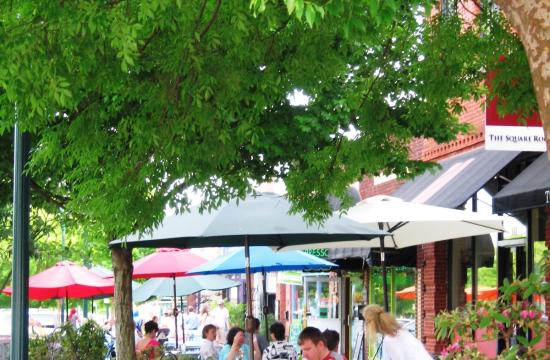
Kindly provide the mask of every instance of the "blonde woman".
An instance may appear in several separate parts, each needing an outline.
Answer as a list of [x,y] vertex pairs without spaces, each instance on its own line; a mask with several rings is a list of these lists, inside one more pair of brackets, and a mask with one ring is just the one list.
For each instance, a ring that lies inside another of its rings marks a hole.
[[382,360],[431,360],[433,359],[425,349],[422,343],[405,329],[402,329],[392,314],[386,313],[381,306],[372,304],[364,307],[362,312],[365,323],[365,329],[371,343],[376,343],[378,334],[382,335],[381,343],[377,348],[377,353],[373,358],[380,355],[380,349]]

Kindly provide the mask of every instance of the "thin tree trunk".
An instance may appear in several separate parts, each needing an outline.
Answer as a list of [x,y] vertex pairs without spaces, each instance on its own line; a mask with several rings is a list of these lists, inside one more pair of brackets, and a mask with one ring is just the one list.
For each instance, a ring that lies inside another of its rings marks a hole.
[[5,289],[11,279],[12,269],[10,269],[7,275],[4,279],[0,285],[0,289]]
[[510,22],[512,26],[518,33],[527,54],[533,83],[539,108],[539,112],[543,125],[547,148],[550,151],[550,1],[546,0],[495,0],[495,2],[501,9]]
[[131,250],[127,248],[113,248],[111,250],[115,284],[115,294],[114,294],[116,325],[116,345],[117,359],[132,360],[136,360],[135,348],[134,327],[132,312],[132,289],[131,285],[133,267]]

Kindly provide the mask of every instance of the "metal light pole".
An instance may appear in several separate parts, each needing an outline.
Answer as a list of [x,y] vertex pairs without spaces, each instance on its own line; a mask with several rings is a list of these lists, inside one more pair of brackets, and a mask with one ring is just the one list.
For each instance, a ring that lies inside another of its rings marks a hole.
[[28,360],[28,292],[29,270],[29,180],[24,171],[29,156],[30,144],[30,134],[22,133],[16,123],[14,131],[14,167],[13,190],[13,237],[12,260],[12,295],[11,304],[12,318],[11,341],[11,360]]
[[[67,298],[61,300],[61,324],[63,324],[68,320],[68,316],[66,319],[65,315],[66,311],[68,314],[68,299]],[[65,226],[63,222],[61,224],[61,260],[64,260],[65,248]]]

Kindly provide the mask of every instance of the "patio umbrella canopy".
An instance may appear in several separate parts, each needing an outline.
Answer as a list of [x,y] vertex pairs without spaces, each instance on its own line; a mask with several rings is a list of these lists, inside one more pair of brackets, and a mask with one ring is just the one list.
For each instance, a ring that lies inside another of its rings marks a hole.
[[122,239],[111,242],[110,247],[125,245],[131,247],[163,247],[194,248],[224,246],[244,246],[244,237],[247,236],[250,243],[256,246],[284,247],[294,245],[302,245],[313,244],[327,241],[336,242],[346,240],[368,240],[381,235],[388,235],[388,233],[337,215],[331,216],[322,224],[309,224],[302,219],[302,214],[289,214],[290,204],[285,197],[270,193],[260,193],[256,195],[250,195],[244,200],[233,200],[224,203],[217,209],[210,212],[205,211],[201,214],[198,207],[191,207],[190,212],[166,217],[156,228],[140,233],[135,233]]
[[[358,203],[347,211],[347,216],[356,221],[376,227],[381,227],[392,234],[384,242],[384,248],[401,248],[457,238],[475,236],[504,231],[502,218],[491,214],[482,214],[463,210],[459,210],[404,201],[398,198],[387,196],[374,196]],[[350,246],[348,247],[366,247],[377,248],[381,246],[380,237],[366,242],[357,241],[311,244],[304,246],[293,246],[288,249],[320,248]]]
[[[184,248],[226,246],[245,246],[245,264],[249,264],[249,245],[279,247],[328,241],[357,240],[368,240],[378,236],[389,235],[386,231],[379,230],[343,217],[331,216],[322,224],[309,224],[303,220],[302,214],[289,214],[290,204],[284,197],[270,193],[258,193],[249,196],[242,200],[233,200],[224,203],[214,210],[201,213],[199,207],[192,207],[189,212],[167,217],[155,228],[148,231],[135,233],[122,239],[111,242],[110,247],[117,247],[125,245],[129,247],[157,247],[170,246]],[[246,267],[247,317],[252,318],[251,289],[250,267]],[[253,347],[250,343],[251,351],[250,358],[253,358]]]
[[[498,297],[498,289],[495,287],[488,287],[480,286],[478,289],[478,300],[496,300]],[[411,286],[396,292],[396,296],[400,299],[407,300],[412,300],[416,299],[416,290],[414,286]],[[472,301],[472,292],[471,288],[466,288],[465,290],[467,303]]]
[[[337,268],[339,265],[300,251],[276,252],[269,247],[263,246],[250,246],[250,272],[268,272],[298,270],[319,270]],[[239,249],[231,253],[208,262],[191,270],[188,274],[229,274],[244,273],[246,270],[244,249]]]
[[148,278],[178,277],[187,275],[188,271],[206,262],[206,259],[187,250],[174,248],[159,248],[153,253],[138,260],[133,263],[133,279]]
[[[189,276],[176,278],[176,296],[185,296],[193,294],[203,290],[221,290],[242,285],[241,283],[218,275],[198,275],[196,276]],[[133,291],[133,300],[137,302],[143,302],[155,297],[162,297],[173,296],[173,283],[172,279],[164,278],[152,278]]]
[[[104,279],[85,268],[77,265],[69,261],[62,261],[44,271],[29,278],[29,298],[35,300],[43,300],[59,298],[88,298],[100,295],[113,295],[114,289],[113,280]],[[3,290],[4,294],[11,295],[12,291],[10,287]]]

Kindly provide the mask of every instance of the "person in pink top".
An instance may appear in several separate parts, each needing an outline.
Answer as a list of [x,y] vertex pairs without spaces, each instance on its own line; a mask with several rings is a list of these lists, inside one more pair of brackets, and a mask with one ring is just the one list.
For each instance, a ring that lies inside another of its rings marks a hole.
[[160,344],[156,337],[159,329],[157,323],[153,321],[148,321],[144,326],[145,333],[142,339],[136,343],[136,353],[139,359],[143,359],[143,356],[146,354],[148,360],[154,360],[156,355],[160,352]]

